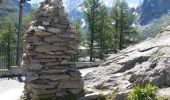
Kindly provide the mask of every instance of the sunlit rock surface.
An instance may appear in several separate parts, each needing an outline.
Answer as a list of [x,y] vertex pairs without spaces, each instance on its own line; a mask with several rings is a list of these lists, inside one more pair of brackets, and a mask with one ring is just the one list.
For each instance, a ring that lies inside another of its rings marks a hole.
[[151,83],[159,87],[160,88],[166,88],[170,87],[170,27],[167,27],[162,33],[153,38],[133,46],[131,46],[123,50],[119,53],[118,54],[114,54],[107,58],[105,61],[99,68],[92,72],[87,74],[84,78],[85,84],[86,87],[99,89],[106,89],[117,90],[121,92],[123,91],[130,90],[135,84],[142,85],[146,84],[147,83]]

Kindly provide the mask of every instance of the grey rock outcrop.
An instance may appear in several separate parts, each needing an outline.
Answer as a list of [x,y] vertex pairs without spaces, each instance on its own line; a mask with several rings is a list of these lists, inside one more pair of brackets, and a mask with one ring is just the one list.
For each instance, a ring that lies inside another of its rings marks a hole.
[[77,68],[76,68],[74,60],[74,56],[77,46],[77,38],[67,18],[67,14],[64,12],[64,8],[62,5],[62,0],[44,0],[46,1],[42,2],[40,7],[36,16],[36,20],[31,23],[29,29],[24,36],[25,41],[26,45],[23,56],[22,67],[22,71],[26,78],[25,83],[25,89],[28,96],[32,100],[70,100],[67,98],[74,98],[74,100],[77,100],[80,96],[82,92],[83,88],[84,85],[82,80],[81,79],[81,75]]
[[166,100],[169,100],[170,98],[170,88],[162,88],[164,89],[160,89],[157,94],[159,97],[163,97],[168,99]]
[[85,84],[85,86],[89,88],[104,89],[109,89],[116,90],[121,92],[122,91],[130,90],[135,84],[142,85],[147,84],[145,83],[150,83],[154,84],[160,88],[170,87],[170,35],[170,27],[167,27],[164,31],[164,32],[151,39],[145,41],[141,43],[134,46],[131,46],[123,50],[119,53],[118,54],[114,54],[107,58],[105,61],[99,68],[92,72],[87,74],[84,78]]

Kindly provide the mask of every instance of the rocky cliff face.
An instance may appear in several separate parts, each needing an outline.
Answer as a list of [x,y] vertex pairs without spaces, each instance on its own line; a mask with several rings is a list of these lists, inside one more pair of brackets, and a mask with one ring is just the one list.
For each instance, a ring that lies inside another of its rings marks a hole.
[[159,18],[163,15],[168,14],[170,9],[170,5],[168,4],[170,4],[170,0],[144,0],[142,5],[139,7],[138,6],[137,12],[139,15],[138,21],[140,25],[146,25],[150,23],[155,19]]
[[[120,92],[125,91],[129,91],[132,87],[133,85],[138,84],[143,85],[147,83],[152,83],[161,88],[166,87],[166,88],[170,87],[170,35],[170,27],[169,25],[162,33],[151,39],[143,42],[134,46],[128,47],[128,48],[121,51],[120,53],[111,55],[110,57],[106,59],[104,63],[96,70],[94,72],[87,74],[84,78],[86,88],[87,87],[99,89],[108,89],[117,90]],[[121,98],[122,99],[114,99],[117,100],[125,100]],[[170,92],[169,95],[170,97]]]

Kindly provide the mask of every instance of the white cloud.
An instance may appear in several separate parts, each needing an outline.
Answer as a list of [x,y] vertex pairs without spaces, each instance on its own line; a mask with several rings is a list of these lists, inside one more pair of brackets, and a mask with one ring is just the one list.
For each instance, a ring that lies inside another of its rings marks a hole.
[[129,7],[132,8],[137,8],[138,4],[136,3],[129,3]]
[[81,20],[82,24],[81,26],[83,29],[86,25],[85,19],[83,19]]
[[[100,1],[104,2],[107,7],[112,7],[114,0],[102,0]],[[131,7],[135,8],[140,4],[136,3],[130,3],[128,2],[129,7],[130,7],[133,8]]]
[[111,0],[100,0],[104,2],[107,7],[112,7],[113,1]]
[[83,12],[82,9],[82,7],[78,7],[77,10],[77,11],[82,12]]
[[67,2],[66,0],[63,0],[63,6],[66,8],[64,9],[68,11]]

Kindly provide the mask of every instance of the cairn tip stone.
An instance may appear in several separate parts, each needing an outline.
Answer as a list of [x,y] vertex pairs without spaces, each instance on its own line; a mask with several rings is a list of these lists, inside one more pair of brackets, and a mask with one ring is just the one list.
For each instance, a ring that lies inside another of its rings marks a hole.
[[81,74],[75,66],[75,62],[74,57],[76,50],[77,46],[77,42],[76,37],[72,28],[67,18],[67,14],[66,14],[62,5],[62,0],[45,0],[41,5],[36,15],[35,21],[31,22],[29,30],[24,34],[24,41],[26,45],[24,49],[24,55],[22,61],[21,68],[26,78],[25,83],[25,89],[26,93],[29,98],[28,100],[70,100],[69,96],[75,100],[79,100],[79,98],[82,98],[82,92],[84,84],[81,78]]

